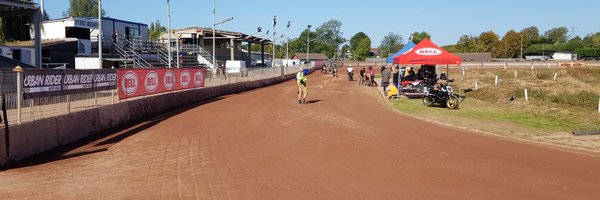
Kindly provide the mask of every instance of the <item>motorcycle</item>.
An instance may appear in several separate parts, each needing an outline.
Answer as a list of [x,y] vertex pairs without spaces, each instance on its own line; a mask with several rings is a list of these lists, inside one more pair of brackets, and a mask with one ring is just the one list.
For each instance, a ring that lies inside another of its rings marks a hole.
[[457,95],[453,93],[453,88],[450,86],[444,84],[440,87],[438,91],[434,90],[430,90],[430,88],[426,87],[425,88],[425,94],[422,100],[424,105],[428,107],[432,107],[437,104],[437,105],[444,106],[450,109],[458,109],[460,101]]
[[404,92],[413,93],[422,93],[427,86],[426,85],[424,81],[405,81],[401,83],[402,89]]
[[337,68],[335,67],[333,67],[332,71],[333,77],[337,77]]

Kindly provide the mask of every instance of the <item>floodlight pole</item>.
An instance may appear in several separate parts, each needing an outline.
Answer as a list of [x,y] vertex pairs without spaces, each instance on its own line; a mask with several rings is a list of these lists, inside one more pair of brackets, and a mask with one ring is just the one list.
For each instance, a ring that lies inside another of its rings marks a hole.
[[273,53],[272,58],[272,67],[275,67],[275,51],[276,35],[276,29],[275,31],[276,23],[276,14],[273,18],[273,33],[272,50]]
[[310,31],[311,25],[308,25],[307,32],[308,36],[307,41],[307,49],[306,58],[306,62],[309,62],[309,58],[310,46]]
[[[216,62],[216,38],[215,40],[216,34],[215,35],[216,29],[216,23],[215,19],[216,11],[216,2],[217,1],[213,0],[213,30],[212,34],[213,36],[212,40],[213,60],[212,58],[213,64],[213,68],[215,68],[217,67]],[[223,70],[223,72],[225,79],[227,79],[225,70]]]
[[168,23],[168,55],[168,68],[171,68],[172,66],[172,51],[171,42],[172,38],[171,33],[172,35],[171,22],[170,5],[170,0],[167,0],[167,5]]
[[286,44],[286,67],[289,66],[289,41],[290,43],[289,36],[289,29],[291,25],[291,21],[289,21],[287,26],[286,33],[286,41],[287,39]]
[[98,37],[98,41],[99,59],[99,67],[102,68],[103,68],[103,64],[102,45],[103,30],[102,23],[102,5],[101,0],[98,0],[98,28],[99,32]]
[[45,18],[45,7],[44,0],[40,0],[40,5],[41,11],[40,9],[42,16],[42,22]]

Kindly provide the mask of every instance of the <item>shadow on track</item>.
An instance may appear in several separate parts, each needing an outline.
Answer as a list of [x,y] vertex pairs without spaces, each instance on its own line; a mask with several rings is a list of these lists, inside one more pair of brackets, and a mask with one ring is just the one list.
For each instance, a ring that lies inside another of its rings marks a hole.
[[315,104],[323,101],[325,100],[310,100],[305,102],[307,103],[305,104]]
[[61,146],[28,158],[22,161],[0,169],[2,171],[9,169],[13,169],[39,165],[43,164],[92,154],[107,151],[112,146],[124,140],[125,139],[154,126],[165,120],[194,108],[221,100],[227,97],[218,97],[176,109],[170,112],[151,118],[142,120],[106,130],[75,142],[67,145]]

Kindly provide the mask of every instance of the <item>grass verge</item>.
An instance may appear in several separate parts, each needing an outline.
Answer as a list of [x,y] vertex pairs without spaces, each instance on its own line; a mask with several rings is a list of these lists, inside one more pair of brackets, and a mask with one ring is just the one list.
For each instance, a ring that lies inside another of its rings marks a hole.
[[590,121],[581,118],[572,113],[537,112],[519,108],[517,106],[513,109],[500,106],[485,102],[480,100],[467,98],[462,102],[460,110],[454,110],[438,107],[428,108],[423,105],[420,100],[410,99],[401,99],[393,103],[393,107],[407,114],[415,114],[423,117],[434,116],[440,118],[457,119],[481,123],[497,121],[514,124],[528,129],[536,129],[542,132],[569,132],[575,130],[596,130],[600,129],[600,121],[596,120]]

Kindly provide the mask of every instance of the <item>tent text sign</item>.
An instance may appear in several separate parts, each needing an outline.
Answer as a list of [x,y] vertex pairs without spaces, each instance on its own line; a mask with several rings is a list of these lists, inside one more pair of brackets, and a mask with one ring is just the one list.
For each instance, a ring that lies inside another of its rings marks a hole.
[[431,42],[429,39],[425,38],[425,39],[411,49],[401,54],[399,54],[393,58],[394,64],[402,64],[425,65],[437,65],[441,64],[456,65],[460,65],[462,62],[462,58],[450,53]]

